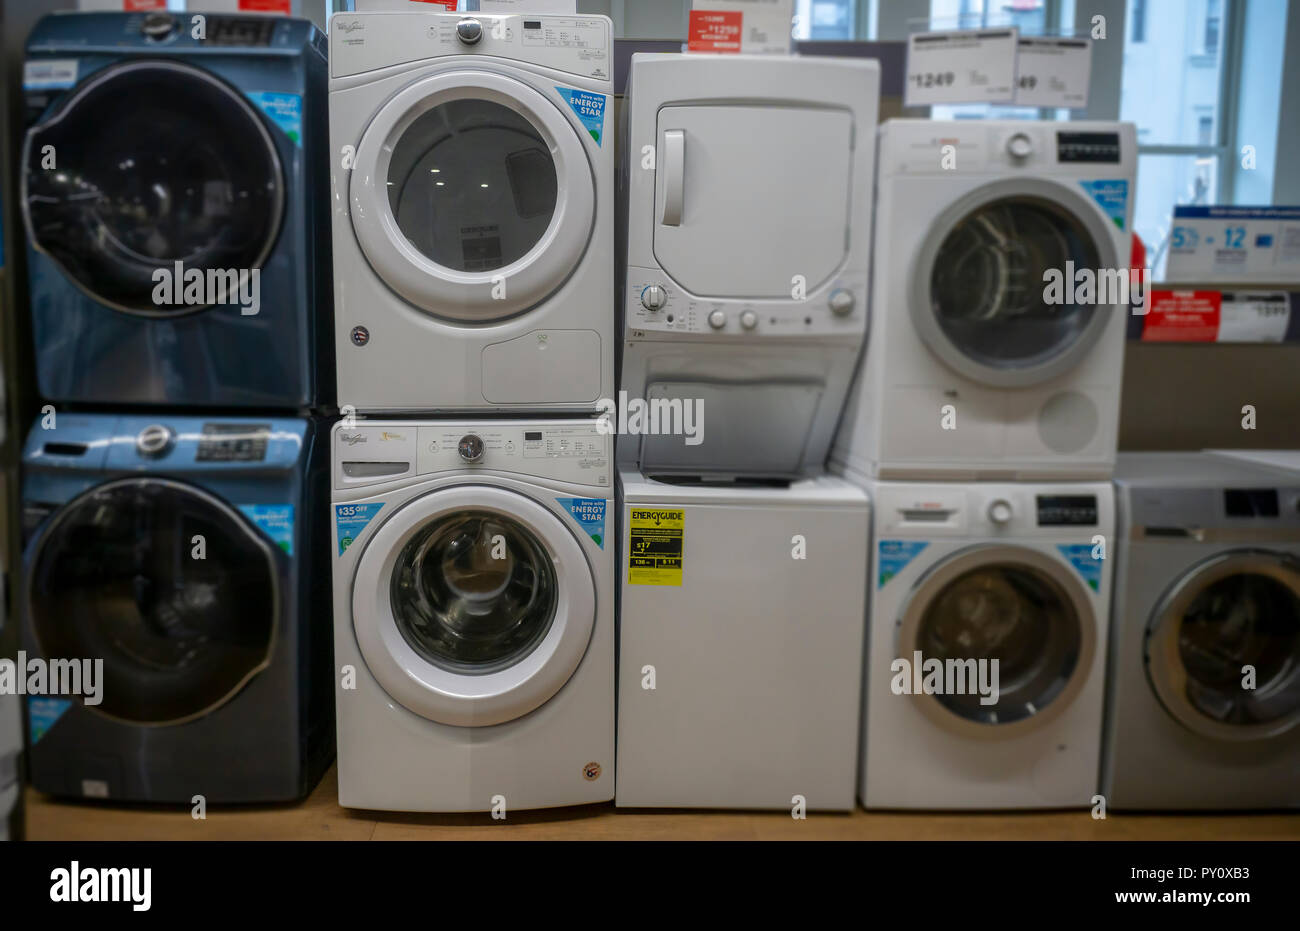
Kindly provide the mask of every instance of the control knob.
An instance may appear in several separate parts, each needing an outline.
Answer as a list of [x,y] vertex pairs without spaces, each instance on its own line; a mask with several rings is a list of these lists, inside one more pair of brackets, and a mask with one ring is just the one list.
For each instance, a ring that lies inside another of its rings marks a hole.
[[847,289],[839,288],[831,292],[828,299],[828,304],[831,312],[837,316],[847,316],[855,306],[855,299],[853,293]]
[[1025,133],[1019,132],[1012,135],[1007,142],[1007,151],[1015,159],[1022,160],[1026,158],[1032,153],[1033,147],[1031,138]]
[[475,45],[481,40],[483,33],[483,28],[480,21],[470,17],[460,19],[456,27],[456,33],[461,42],[467,45]]
[[1000,525],[1004,525],[1010,521],[1013,515],[1013,511],[1011,503],[1004,499],[996,499],[988,506],[988,517],[994,523]]
[[160,458],[170,451],[174,443],[175,435],[170,428],[162,424],[154,424],[145,427],[137,436],[136,441],[137,452],[144,457],[153,459]]
[[665,289],[659,285],[650,285],[642,289],[640,300],[643,307],[647,310],[653,312],[661,309],[667,304],[667,295]]
[[484,452],[484,442],[480,436],[473,434],[467,434],[459,440],[457,448],[458,453],[465,462],[476,462],[481,459]]
[[160,41],[172,34],[177,25],[176,20],[171,14],[164,12],[152,12],[145,17],[140,30],[147,38]]

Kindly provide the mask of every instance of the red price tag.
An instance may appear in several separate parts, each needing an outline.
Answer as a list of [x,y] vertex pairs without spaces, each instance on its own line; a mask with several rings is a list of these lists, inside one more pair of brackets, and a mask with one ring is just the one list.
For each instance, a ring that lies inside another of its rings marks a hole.
[[688,50],[710,52],[740,52],[743,12],[725,12],[702,10],[692,10],[689,17],[688,42]]
[[246,12],[275,13],[286,15],[291,15],[291,0],[239,0],[239,10]]
[[1196,342],[1213,342],[1217,340],[1221,313],[1221,291],[1183,291],[1155,290],[1150,293],[1150,310],[1146,316],[1141,340],[1146,341]]
[[123,12],[141,12],[167,9],[166,0],[123,0]]
[[457,4],[458,0],[416,0],[414,1],[443,7],[447,12],[455,12],[457,8]]

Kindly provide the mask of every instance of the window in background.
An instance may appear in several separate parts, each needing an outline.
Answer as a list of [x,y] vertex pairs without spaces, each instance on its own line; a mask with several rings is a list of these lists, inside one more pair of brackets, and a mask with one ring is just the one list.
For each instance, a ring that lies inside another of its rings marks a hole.
[[1129,32],[1129,41],[1136,44],[1146,42],[1147,0],[1130,0],[1130,8],[1132,12],[1132,21]]
[[796,0],[794,38],[801,40],[850,40],[856,37],[856,26],[857,0]]
[[1139,148],[1139,172],[1134,213],[1134,228],[1148,249],[1148,259],[1158,279],[1163,277],[1174,205],[1223,203],[1220,181],[1223,173],[1221,161],[1230,153],[1221,129],[1225,124],[1225,72],[1223,61],[1224,31],[1224,0],[1138,0],[1133,4],[1135,27],[1139,11],[1146,22],[1141,31],[1134,27],[1125,37],[1120,113],[1121,119],[1136,123]]

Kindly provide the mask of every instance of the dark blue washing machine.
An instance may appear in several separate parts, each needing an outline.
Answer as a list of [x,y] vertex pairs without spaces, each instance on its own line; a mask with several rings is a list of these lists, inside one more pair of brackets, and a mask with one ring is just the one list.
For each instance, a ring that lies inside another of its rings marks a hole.
[[39,391],[51,401],[111,405],[152,405],[299,410],[332,405],[334,389],[329,217],[326,47],[323,35],[307,20],[206,14],[199,26],[189,15],[73,13],[48,15],[37,24],[27,41],[24,86],[28,125],[22,158],[21,204],[28,234],[30,293]]
[[[333,759],[332,623],[328,541],[328,424],[308,419],[248,417],[243,419],[60,413],[52,429],[39,420],[28,437],[23,456],[24,563],[18,602],[31,782],[41,792],[57,796],[190,804],[196,794],[215,804],[288,801],[306,796]],[[31,676],[44,669],[44,683]]]

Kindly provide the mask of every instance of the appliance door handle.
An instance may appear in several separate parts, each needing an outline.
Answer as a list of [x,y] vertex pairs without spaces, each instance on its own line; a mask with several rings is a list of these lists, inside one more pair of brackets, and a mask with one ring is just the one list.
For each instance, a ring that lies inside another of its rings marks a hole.
[[685,154],[685,130],[669,130],[664,133],[664,150],[661,163],[664,173],[664,197],[661,224],[667,226],[680,226],[683,214]]

